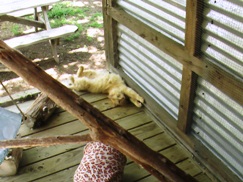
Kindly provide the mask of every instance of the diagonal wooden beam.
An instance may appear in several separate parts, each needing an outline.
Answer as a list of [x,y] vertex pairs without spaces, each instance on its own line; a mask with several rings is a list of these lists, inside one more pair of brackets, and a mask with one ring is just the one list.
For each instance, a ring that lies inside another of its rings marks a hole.
[[37,28],[37,27],[45,29],[45,24],[43,22],[32,20],[27,19],[20,17],[16,17],[8,15],[4,15],[0,16],[0,21],[10,21],[15,23],[19,23],[30,26],[33,26]]
[[90,129],[90,135],[93,141],[99,141],[112,146],[142,166],[161,181],[177,181],[175,182],[196,181],[191,176],[187,174],[164,156],[152,150],[141,141],[102,113],[97,109],[56,80],[54,79],[39,67],[17,51],[10,48],[2,41],[0,41],[0,62],[13,71],[29,83],[43,92],[58,105],[76,117]]

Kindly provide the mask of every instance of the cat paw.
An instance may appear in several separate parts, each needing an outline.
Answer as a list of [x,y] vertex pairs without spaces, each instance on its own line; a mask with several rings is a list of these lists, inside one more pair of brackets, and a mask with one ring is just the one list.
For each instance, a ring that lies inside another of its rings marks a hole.
[[144,104],[144,99],[142,97],[138,96],[137,95],[136,99],[130,99],[133,104],[138,107],[142,107],[143,102]]
[[81,77],[84,70],[84,67],[82,66],[80,66],[77,72],[77,77]]

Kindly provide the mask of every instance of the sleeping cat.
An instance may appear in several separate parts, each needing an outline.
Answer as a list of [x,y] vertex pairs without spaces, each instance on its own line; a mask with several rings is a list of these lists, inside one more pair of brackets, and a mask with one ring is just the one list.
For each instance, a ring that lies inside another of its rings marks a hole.
[[70,88],[77,91],[88,91],[92,93],[108,93],[108,98],[112,101],[114,105],[121,105],[124,103],[126,96],[129,97],[130,101],[138,107],[141,107],[144,102],[144,99],[133,90],[125,85],[124,81],[122,79],[119,75],[103,70],[85,70],[82,66],[78,69],[76,77],[71,75],[70,79],[72,84]]

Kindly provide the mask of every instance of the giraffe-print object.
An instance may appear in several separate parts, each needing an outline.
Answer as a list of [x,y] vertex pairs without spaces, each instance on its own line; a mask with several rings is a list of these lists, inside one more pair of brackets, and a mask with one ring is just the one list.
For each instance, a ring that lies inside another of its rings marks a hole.
[[119,151],[108,145],[106,145],[100,142],[88,142],[84,149],[84,154],[80,164],[76,170],[74,176],[74,182],[121,182],[123,174],[124,167],[126,163],[126,157],[121,153]]

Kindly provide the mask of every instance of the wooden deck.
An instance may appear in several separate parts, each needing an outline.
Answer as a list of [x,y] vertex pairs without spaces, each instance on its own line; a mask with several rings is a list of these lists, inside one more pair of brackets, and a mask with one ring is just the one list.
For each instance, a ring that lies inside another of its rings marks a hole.
[[[205,182],[212,181],[203,172],[199,165],[192,159],[190,154],[163,128],[157,126],[155,122],[141,109],[137,108],[130,104],[122,107],[113,107],[111,103],[104,94],[92,94],[84,93],[82,97],[100,110],[106,115],[114,120],[138,138],[143,141],[154,150],[158,151],[170,159],[185,171],[193,176],[199,181]],[[26,182],[30,181],[45,182],[49,181],[56,182],[67,182],[72,181],[73,175],[82,157],[84,145],[70,144],[62,145],[47,147],[40,147],[25,149],[23,155],[18,173],[17,175],[10,177],[4,177],[0,178],[0,181],[6,181],[10,182],[14,181],[19,182]],[[20,132],[23,137],[34,137],[60,135],[65,135],[84,134],[88,132],[87,128],[79,121],[74,117],[62,109],[58,109],[54,115],[50,118],[50,122],[46,126],[36,130],[31,130],[24,125],[21,127]],[[130,182],[134,181],[145,182],[153,182],[158,181],[145,170],[135,163],[128,159],[124,174],[124,182]]]

